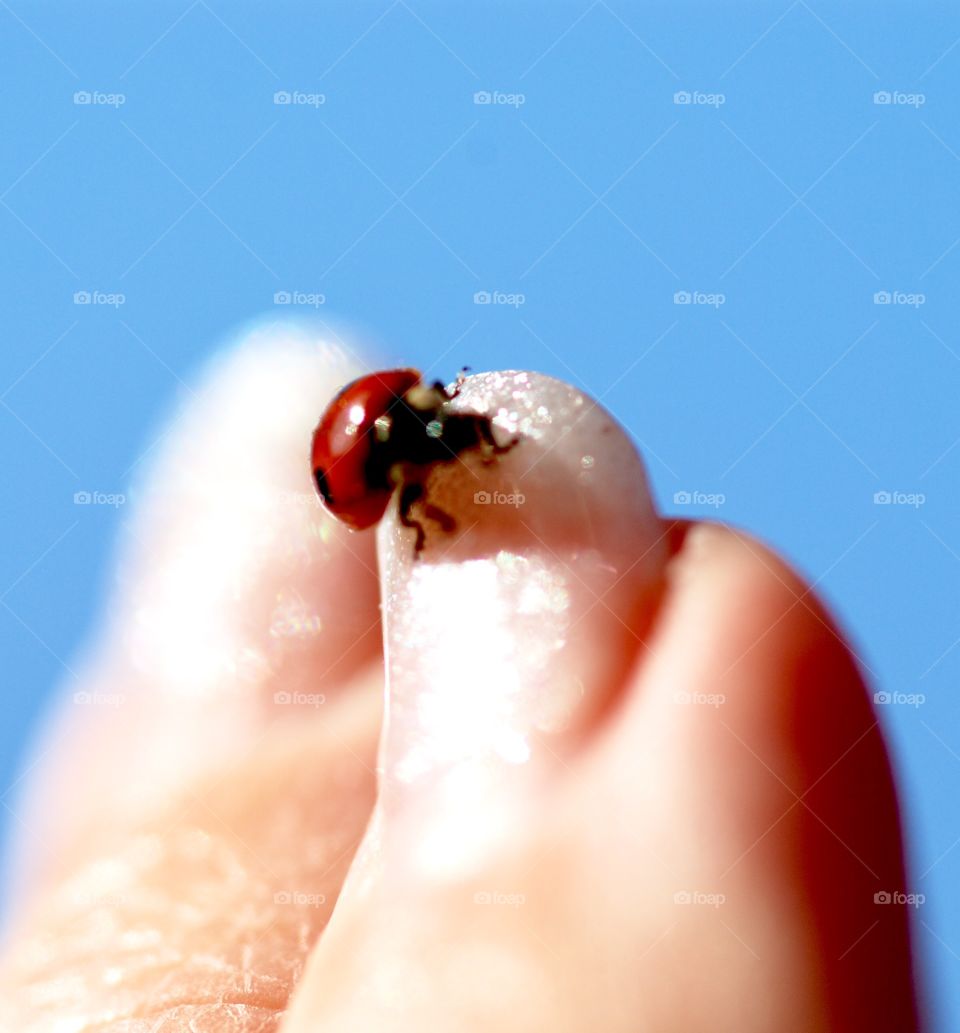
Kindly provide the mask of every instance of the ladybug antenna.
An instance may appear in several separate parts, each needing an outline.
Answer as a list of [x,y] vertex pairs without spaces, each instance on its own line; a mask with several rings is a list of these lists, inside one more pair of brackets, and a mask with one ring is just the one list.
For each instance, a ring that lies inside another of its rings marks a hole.
[[472,368],[468,366],[463,366],[458,373],[456,379],[454,387],[450,397],[455,398],[460,392],[465,381],[467,372]]

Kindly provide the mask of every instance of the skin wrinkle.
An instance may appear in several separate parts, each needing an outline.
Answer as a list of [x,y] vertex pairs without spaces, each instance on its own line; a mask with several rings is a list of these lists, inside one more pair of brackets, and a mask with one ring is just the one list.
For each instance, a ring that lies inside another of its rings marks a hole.
[[214,1001],[209,1003],[198,1002],[181,1007],[175,1007],[163,1013],[88,1025],[70,1033],[179,1033],[183,1029],[189,1033],[229,1033],[234,1030],[244,1033],[274,1033],[282,1018],[282,1012],[241,1003]]
[[[250,757],[187,791],[181,798],[90,858],[28,917],[0,980],[0,1029],[5,1033],[127,1033],[235,1029],[255,1033],[276,1030],[305,958],[327,922],[373,803],[373,762],[380,707],[377,677],[303,727],[282,721]],[[65,1016],[74,1016],[77,1025],[63,1025]]]

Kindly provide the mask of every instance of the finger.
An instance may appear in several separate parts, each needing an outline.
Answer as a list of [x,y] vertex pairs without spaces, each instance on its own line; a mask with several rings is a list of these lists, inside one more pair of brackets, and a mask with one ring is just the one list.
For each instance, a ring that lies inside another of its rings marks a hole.
[[[416,533],[391,514],[381,526],[379,544],[384,580],[388,698],[379,762],[380,786],[375,816],[331,923],[310,962],[285,1024],[287,1033],[319,1027],[372,1029],[458,1007],[457,986],[444,985],[447,959],[456,967],[457,944],[477,920],[462,913],[463,893],[435,908],[438,887],[461,886],[506,851],[524,851],[542,824],[541,807],[576,768],[576,756],[616,699],[643,645],[643,634],[655,608],[667,552],[665,530],[652,505],[641,462],[633,446],[608,414],[574,388],[539,374],[511,373],[469,377],[455,402],[457,410],[490,414],[501,443],[518,440],[491,464],[470,453],[435,466],[426,483],[426,501],[446,515],[442,524],[428,507],[414,507],[410,515],[426,532],[424,551],[416,552]],[[489,1013],[477,1028],[500,1028]],[[355,991],[361,980],[366,989],[361,1004]]]
[[286,722],[266,732],[247,754],[181,786],[171,800],[118,833],[88,843],[84,858],[39,897],[9,939],[0,968],[0,1029],[28,1033],[68,1030],[114,1033],[195,1033],[202,1030],[273,1033],[307,954],[326,924],[369,814],[374,790],[372,758],[379,717],[377,685],[368,691],[340,700],[323,724]]
[[380,656],[379,610],[372,539],[351,534],[322,510],[311,482],[308,456],[310,433],[328,398],[357,371],[352,357],[296,326],[271,325],[247,334],[212,365],[163,434],[140,479],[137,507],[122,550],[115,587],[100,634],[88,653],[79,684],[64,699],[40,748],[32,796],[19,809],[29,849],[19,869],[33,881],[49,865],[63,872],[76,862],[67,845],[95,839],[156,807],[193,778],[247,752],[271,722],[291,717],[323,721],[341,687]]
[[[436,466],[425,486],[428,505],[412,510],[427,534],[424,552],[415,551],[413,534],[394,518],[382,523],[379,545],[383,572],[389,714],[381,745],[380,815],[388,826],[396,816],[404,856],[408,842],[420,841],[425,868],[477,863],[484,850],[525,822],[523,789],[557,766],[609,703],[641,647],[643,623],[654,605],[665,555],[663,528],[653,509],[640,459],[629,440],[606,412],[571,386],[536,373],[511,373],[469,377],[454,402],[455,410],[496,415],[494,431],[513,444],[491,464],[474,451]],[[443,531],[432,519],[438,509],[456,529]]]
[[[879,886],[905,890],[896,802],[886,754],[849,651],[809,590],[776,557],[745,537],[721,529],[699,528],[675,544],[663,600],[635,669],[604,721],[567,762],[563,777],[543,790],[525,828],[478,866],[400,882],[390,851],[329,928],[294,999],[284,1033],[296,1033],[321,1019],[373,1030],[389,1015],[394,1028],[420,1028],[440,1020],[463,1029],[596,1028],[611,1031],[663,1026],[728,1030],[859,1028],[916,1029],[906,916],[876,900]],[[370,990],[361,1000],[349,993],[363,967]],[[469,796],[462,803],[472,817],[479,810]],[[422,870],[410,862],[403,875]]]
[[69,700],[40,757],[41,785],[19,811],[33,838],[23,862],[34,892],[18,894],[19,912],[0,971],[0,1028],[46,1033],[54,1029],[190,1030],[227,1027],[260,1032],[274,1028],[305,955],[325,925],[373,803],[375,745],[380,716],[379,625],[371,539],[343,531],[316,506],[307,458],[310,432],[328,397],[355,372],[348,357],[301,331],[272,328],[253,334],[217,363],[177,421],[143,485],[142,500],[105,631],[84,670],[86,700]]
[[[700,980],[692,1023],[714,1022],[731,990],[760,969],[758,1009],[800,996],[804,1008],[793,1013],[797,1028],[861,1028],[911,1030],[916,1025],[907,908],[885,903],[905,899],[906,885],[897,801],[884,741],[850,648],[812,590],[778,557],[752,538],[718,525],[694,525],[668,572],[668,593],[646,658],[625,698],[627,706],[605,742],[597,742],[598,770],[617,829],[629,831],[639,822],[655,845],[651,881],[671,957],[651,982],[640,972],[638,994],[684,985],[678,966],[709,970],[712,978]],[[610,853],[612,867],[630,848],[630,837]],[[686,1007],[678,994],[663,1002],[667,1009]],[[619,877],[637,876],[621,867]]]

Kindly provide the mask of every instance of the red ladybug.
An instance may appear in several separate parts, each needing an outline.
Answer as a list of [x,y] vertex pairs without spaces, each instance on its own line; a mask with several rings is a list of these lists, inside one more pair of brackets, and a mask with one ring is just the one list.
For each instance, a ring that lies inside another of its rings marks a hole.
[[[517,443],[501,446],[494,439],[489,418],[481,414],[452,412],[448,404],[458,394],[464,375],[459,375],[456,388],[450,393],[439,381],[427,386],[416,369],[398,369],[368,374],[346,385],[327,406],[312,436],[312,468],[316,487],[328,510],[352,529],[366,529],[380,521],[396,488],[400,486],[399,519],[403,525],[416,529],[415,553],[421,552],[426,535],[422,524],[409,516],[412,507],[424,494],[423,482],[433,463],[454,461],[467,449],[478,448],[485,462]],[[456,526],[451,516],[427,503],[423,512],[448,532]]]

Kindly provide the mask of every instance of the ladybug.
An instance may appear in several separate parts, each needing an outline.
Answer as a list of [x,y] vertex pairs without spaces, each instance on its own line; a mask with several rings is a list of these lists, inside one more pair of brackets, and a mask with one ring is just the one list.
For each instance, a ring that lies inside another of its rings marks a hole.
[[[439,381],[426,385],[416,369],[396,369],[367,374],[344,386],[327,407],[313,433],[311,463],[316,488],[328,511],[354,530],[366,529],[380,522],[396,488],[400,488],[398,512],[401,524],[416,530],[415,555],[420,555],[426,537],[423,525],[411,516],[411,507],[425,495],[423,483],[434,463],[455,461],[468,449],[478,449],[484,462],[513,447],[516,441],[500,446],[493,436],[490,419],[486,415],[451,411],[449,404],[458,394],[466,375],[462,370],[451,392]],[[448,514],[426,502],[423,512],[446,532],[454,530],[456,523]]]

